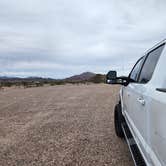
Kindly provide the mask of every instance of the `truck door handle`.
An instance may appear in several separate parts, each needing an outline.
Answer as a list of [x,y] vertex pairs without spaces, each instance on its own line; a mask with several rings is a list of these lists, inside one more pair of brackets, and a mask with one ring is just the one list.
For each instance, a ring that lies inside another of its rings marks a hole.
[[143,98],[139,97],[137,100],[141,105],[145,105],[145,100]]

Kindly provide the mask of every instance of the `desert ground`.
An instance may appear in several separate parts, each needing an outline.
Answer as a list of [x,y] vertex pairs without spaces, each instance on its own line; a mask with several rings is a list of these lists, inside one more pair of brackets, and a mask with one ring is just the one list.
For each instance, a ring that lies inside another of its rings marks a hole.
[[114,132],[113,109],[117,98],[119,87],[102,84],[93,85],[67,85],[53,86],[23,89],[19,88],[11,88],[0,91],[0,166],[132,166],[133,164],[128,148],[124,140],[117,138]]

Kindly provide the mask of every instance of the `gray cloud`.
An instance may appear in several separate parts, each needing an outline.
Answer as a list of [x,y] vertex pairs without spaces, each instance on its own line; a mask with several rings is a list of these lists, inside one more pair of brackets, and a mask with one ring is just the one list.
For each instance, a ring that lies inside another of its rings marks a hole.
[[49,0],[45,1],[39,0],[28,0],[30,1],[15,0],[11,1],[7,0],[0,0],[0,4],[1,8],[0,13],[0,20],[1,24],[0,29],[0,75],[27,76],[63,77],[79,73],[85,71],[90,71],[103,73],[111,69],[123,70],[127,73],[138,58],[149,48],[161,40],[165,38],[166,34],[165,30],[166,14],[165,7],[166,1],[162,0],[147,0],[146,3],[142,0],[102,0],[104,1],[96,0],[87,1],[73,0],[66,1],[64,0]]

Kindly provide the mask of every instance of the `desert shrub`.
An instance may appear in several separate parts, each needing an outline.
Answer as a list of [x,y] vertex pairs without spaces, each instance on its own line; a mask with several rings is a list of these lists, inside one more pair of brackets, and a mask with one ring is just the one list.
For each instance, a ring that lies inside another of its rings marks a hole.
[[44,86],[44,83],[42,82],[36,82],[35,85],[36,87],[40,87]]
[[50,85],[53,86],[59,85],[63,85],[67,82],[63,81],[60,81],[62,80],[58,81],[50,82]]
[[14,83],[8,82],[4,82],[3,85],[5,87],[11,87],[13,84]]
[[105,81],[105,76],[101,74],[96,74],[91,80],[91,82],[96,83],[104,83]]

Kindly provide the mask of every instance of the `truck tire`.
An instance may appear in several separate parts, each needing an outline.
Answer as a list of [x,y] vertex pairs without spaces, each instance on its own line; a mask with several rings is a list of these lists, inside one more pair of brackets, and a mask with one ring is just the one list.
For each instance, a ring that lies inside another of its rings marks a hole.
[[121,104],[117,104],[115,107],[114,112],[114,120],[115,132],[118,137],[123,138],[124,138],[124,135],[123,130],[121,125],[124,120],[121,110]]

